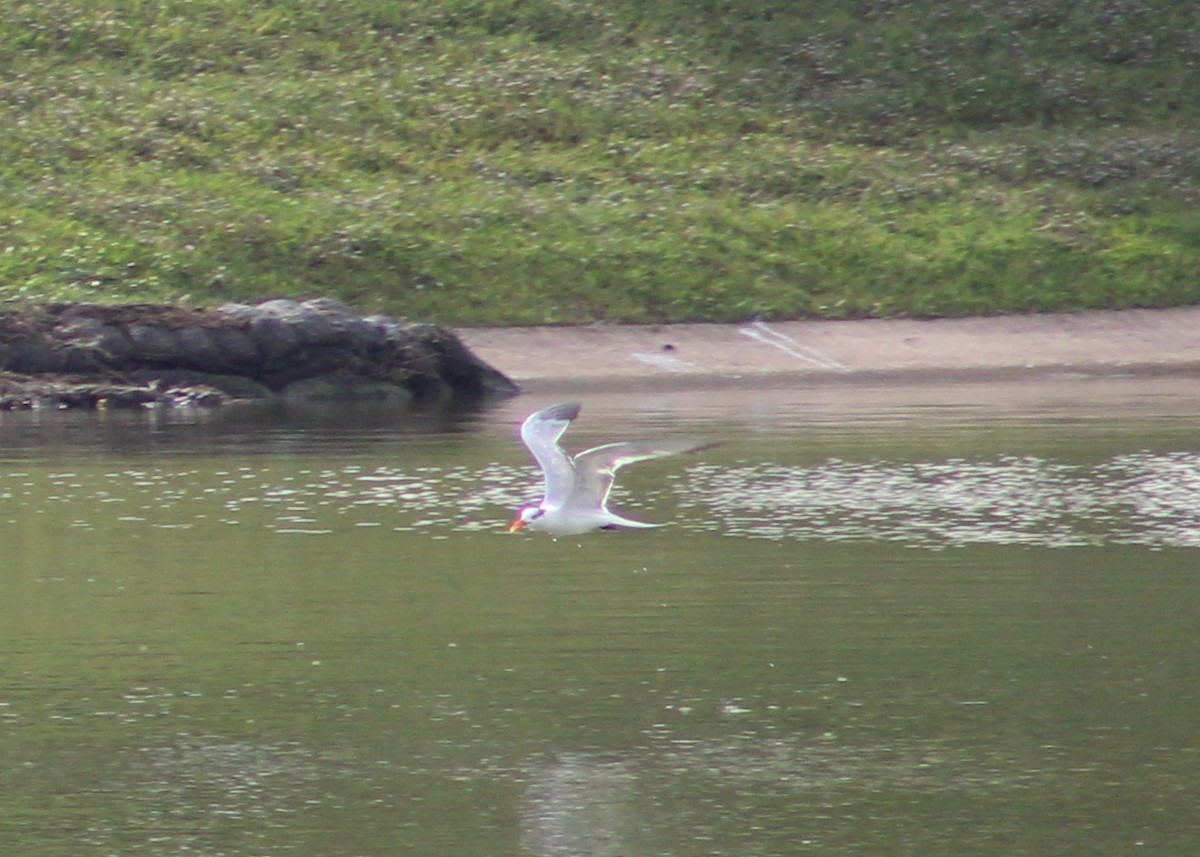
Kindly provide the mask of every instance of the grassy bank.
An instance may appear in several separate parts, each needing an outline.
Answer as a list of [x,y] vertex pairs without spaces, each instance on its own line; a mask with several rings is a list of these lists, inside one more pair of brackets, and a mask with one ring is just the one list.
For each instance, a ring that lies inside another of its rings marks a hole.
[[0,16],[0,298],[216,302],[272,296],[332,295],[370,309],[454,324],[742,319],[748,317],[926,315],[1182,304],[1200,301],[1200,16],[1195,2],[935,0],[845,3],[838,0],[592,0],[284,0],[271,4],[243,0],[13,0]]

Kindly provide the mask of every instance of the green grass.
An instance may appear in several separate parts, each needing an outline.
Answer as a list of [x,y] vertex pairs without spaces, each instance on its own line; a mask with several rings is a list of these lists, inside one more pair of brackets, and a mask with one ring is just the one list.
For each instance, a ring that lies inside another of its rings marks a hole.
[[783,0],[443,0],[282,0],[271,5],[243,0],[13,0],[0,13],[0,300],[216,301],[330,294],[366,308],[450,324],[934,315],[1186,304],[1200,300],[1200,8],[1189,2],[1016,0],[1012,2]]

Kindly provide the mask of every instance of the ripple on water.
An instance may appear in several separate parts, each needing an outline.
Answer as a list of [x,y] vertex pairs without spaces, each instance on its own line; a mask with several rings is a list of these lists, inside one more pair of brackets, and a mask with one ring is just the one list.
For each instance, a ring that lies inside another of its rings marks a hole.
[[701,465],[689,469],[679,489],[682,505],[694,511],[688,526],[749,538],[891,541],[927,548],[989,543],[1057,547],[1106,544],[1138,544],[1157,547],[1200,545],[1200,453],[1126,453],[1097,464],[1075,464],[1028,456],[1001,456],[994,459],[892,462],[850,462],[833,459],[811,467],[764,463],[741,463],[728,467]]
[[[811,466],[768,462],[700,463],[670,474],[654,489],[639,488],[634,497],[618,492],[617,507],[662,519],[670,516],[662,509],[678,508],[674,523],[685,530],[753,539],[892,542],[925,549],[988,544],[1058,547],[1115,544],[1173,547],[1200,547],[1200,452],[1134,452],[1087,465],[1031,456],[911,461],[847,461],[833,458]],[[326,536],[351,528],[385,527],[399,532],[427,532],[440,539],[453,532],[503,532],[514,509],[538,496],[541,475],[534,469],[492,463],[484,466],[363,467],[286,469],[271,465],[211,471],[144,468],[105,472],[12,473],[0,478],[0,501],[12,510],[80,505],[71,526],[82,528],[111,524],[162,529],[248,524],[289,536]]]

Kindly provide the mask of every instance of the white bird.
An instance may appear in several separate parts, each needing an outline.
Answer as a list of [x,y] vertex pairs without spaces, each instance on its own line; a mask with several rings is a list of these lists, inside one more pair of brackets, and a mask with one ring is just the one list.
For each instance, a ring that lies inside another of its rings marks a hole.
[[512,533],[526,528],[558,536],[575,535],[598,529],[634,528],[656,528],[664,525],[626,519],[607,509],[607,501],[617,470],[628,464],[706,448],[713,445],[687,440],[653,442],[620,442],[603,445],[569,456],[557,442],[580,411],[579,403],[565,403],[540,410],[527,418],[520,428],[521,437],[544,472],[544,498],[540,503],[523,506],[508,529]]

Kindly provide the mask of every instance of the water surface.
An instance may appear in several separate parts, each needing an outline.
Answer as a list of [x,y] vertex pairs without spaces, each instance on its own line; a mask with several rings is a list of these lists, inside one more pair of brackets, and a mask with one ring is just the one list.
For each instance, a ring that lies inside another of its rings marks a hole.
[[577,446],[628,436],[688,432],[724,441],[720,448],[624,473],[617,501],[628,514],[672,524],[660,531],[559,539],[504,532],[512,509],[537,495],[537,475],[514,438],[514,421],[547,402],[529,396],[477,414],[293,413],[0,415],[0,533],[6,549],[0,580],[0,763],[0,842],[20,854],[394,855],[1186,854],[1200,835],[1200,575],[1200,422],[1182,385],[1065,384],[1055,387],[733,391],[584,397],[584,415],[566,439]]

